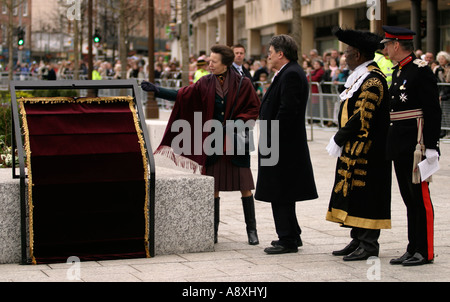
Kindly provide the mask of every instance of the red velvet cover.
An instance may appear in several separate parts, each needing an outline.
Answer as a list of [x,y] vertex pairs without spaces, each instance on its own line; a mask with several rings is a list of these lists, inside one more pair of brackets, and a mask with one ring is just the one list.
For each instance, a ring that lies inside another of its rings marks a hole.
[[133,100],[129,98],[103,98],[70,100],[66,98],[20,99],[22,117],[24,124],[29,184],[33,184],[29,190],[30,242],[30,251],[33,262],[38,263],[65,262],[69,256],[76,256],[82,260],[98,260],[126,258],[148,257],[148,203],[147,160]]

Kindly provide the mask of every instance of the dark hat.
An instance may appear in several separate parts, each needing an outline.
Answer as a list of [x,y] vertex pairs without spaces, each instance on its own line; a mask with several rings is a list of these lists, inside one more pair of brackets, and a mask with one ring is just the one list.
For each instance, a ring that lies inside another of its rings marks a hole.
[[380,43],[384,43],[392,41],[400,41],[398,40],[407,41],[411,41],[413,40],[413,36],[417,34],[416,33],[406,28],[393,26],[382,26],[382,27],[385,32],[385,38]]
[[203,59],[199,59],[197,62],[197,66],[202,66],[207,64],[207,62]]
[[379,35],[370,32],[360,31],[348,29],[344,30],[339,27],[335,27],[332,32],[338,39],[340,41],[351,46],[363,51],[375,52],[376,50],[384,48],[380,43],[382,39]]

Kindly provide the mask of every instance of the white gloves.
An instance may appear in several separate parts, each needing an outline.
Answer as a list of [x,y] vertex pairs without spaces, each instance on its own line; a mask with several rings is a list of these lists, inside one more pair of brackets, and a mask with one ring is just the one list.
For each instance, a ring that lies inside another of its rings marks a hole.
[[439,159],[439,155],[437,150],[433,149],[426,149],[425,153],[426,159],[430,164],[434,162]]
[[334,139],[334,135],[330,140],[328,146],[327,144],[326,150],[328,151],[329,155],[337,158],[341,156],[343,148],[344,147],[340,147],[335,143]]

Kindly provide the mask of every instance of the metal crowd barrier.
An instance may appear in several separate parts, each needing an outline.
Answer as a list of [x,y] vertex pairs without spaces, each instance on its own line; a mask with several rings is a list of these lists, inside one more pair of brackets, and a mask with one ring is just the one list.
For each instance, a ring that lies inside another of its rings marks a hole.
[[[310,123],[317,124],[322,127],[323,126],[329,126],[336,125],[337,123],[340,102],[339,97],[338,87],[345,83],[323,82],[310,82],[310,98],[308,102],[306,113],[306,118]],[[313,88],[317,88],[317,92],[312,92]]]
[[447,99],[443,100],[441,100],[442,118],[441,125],[441,130],[449,131],[446,133],[450,135],[450,87],[450,83],[438,83],[438,89],[444,93],[445,94],[446,94]]
[[[340,103],[338,86],[345,84],[342,82],[338,83],[332,82],[310,82],[310,99],[309,97],[306,113],[306,118],[309,124],[321,127],[333,126],[337,125],[337,117]],[[441,102],[442,114],[442,129],[450,132],[450,100]],[[172,89],[179,89],[182,85],[181,79],[156,79],[155,83],[161,87]],[[31,81],[40,80],[39,75],[33,74],[27,74],[15,73],[12,80],[21,81]],[[9,90],[9,81],[7,73],[0,73],[0,90]],[[156,100],[160,108],[164,110],[170,110],[174,107],[172,102],[158,98]],[[98,93],[99,96],[104,97],[118,95],[117,89],[101,89]],[[259,95],[261,100],[267,86],[268,82],[255,82]],[[450,83],[437,83],[440,90],[445,88],[450,92]],[[147,100],[147,93],[139,88],[140,97],[143,101]],[[60,76],[60,79],[72,80],[74,75],[69,74]],[[87,96],[87,90],[80,90],[80,96]],[[80,80],[87,80],[87,75],[80,75]],[[105,79],[110,80],[114,79],[112,76]],[[317,92],[311,92],[314,86]],[[140,84],[144,79],[137,79]]]
[[[326,126],[329,122],[337,124],[337,119],[340,103],[339,96],[340,94],[338,89],[340,85],[344,85],[344,83],[324,82],[311,82],[311,88],[316,86],[318,92],[312,93],[311,91],[306,113],[307,120],[312,121],[320,126]],[[442,120],[441,129],[449,131],[450,129],[450,95],[448,100],[441,102],[442,114]],[[450,83],[438,83],[438,89],[440,90],[446,88],[450,94],[450,87]]]

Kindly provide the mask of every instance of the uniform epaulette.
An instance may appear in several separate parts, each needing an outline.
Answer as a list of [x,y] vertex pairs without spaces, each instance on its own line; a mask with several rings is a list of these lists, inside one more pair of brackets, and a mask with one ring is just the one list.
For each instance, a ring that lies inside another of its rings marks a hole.
[[375,72],[381,75],[385,78],[386,78],[386,75],[377,67],[370,65],[368,67],[368,71],[371,72]]
[[419,67],[423,67],[428,66],[428,63],[425,61],[420,59],[416,59],[412,62],[415,64],[419,66]]

